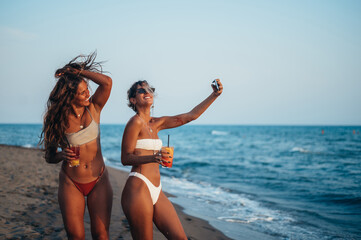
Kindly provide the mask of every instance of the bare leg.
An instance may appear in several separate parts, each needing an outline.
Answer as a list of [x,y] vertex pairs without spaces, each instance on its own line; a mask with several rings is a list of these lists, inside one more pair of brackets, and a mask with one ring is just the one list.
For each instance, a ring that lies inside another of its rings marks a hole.
[[122,207],[130,226],[133,239],[143,239],[141,240],[153,239],[153,206],[149,191],[145,183],[140,179],[136,177],[129,177],[123,190],[122,197]]
[[113,193],[111,185],[109,179],[107,170],[105,170],[103,174],[90,193],[87,198],[88,208],[91,221],[91,231],[93,239],[109,239],[109,230],[111,214],[112,205],[113,197]]
[[59,179],[58,200],[60,207],[61,211],[66,232],[67,232],[68,239],[85,239],[84,225],[84,221],[85,201],[83,194],[79,191],[67,176],[60,170]]
[[175,210],[172,204],[161,190],[159,198],[157,202],[154,207],[154,219],[153,217],[154,222],[157,227],[163,234],[167,239],[188,239],[185,233],[181,223]]

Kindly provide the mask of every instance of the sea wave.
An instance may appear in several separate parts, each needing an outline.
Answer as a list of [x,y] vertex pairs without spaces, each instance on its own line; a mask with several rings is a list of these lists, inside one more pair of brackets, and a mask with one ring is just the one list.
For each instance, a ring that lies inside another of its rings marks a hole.
[[23,145],[22,146],[22,147],[27,148],[31,148],[36,147],[30,144],[25,144]]
[[301,147],[293,147],[291,150],[291,152],[296,152],[305,153],[309,153],[310,151]]
[[[351,130],[361,131],[359,127],[329,127],[324,135],[316,134],[322,130],[318,127],[248,126],[196,126],[190,125],[162,132],[158,135],[165,142],[168,133],[172,135],[172,144],[177,148],[173,169],[161,169],[163,189],[176,197],[170,200],[180,205],[190,214],[205,219],[234,239],[241,239],[239,228],[240,224],[281,239],[355,239],[361,235],[359,229],[361,202],[360,189],[361,175],[360,160],[361,148],[360,135],[353,134]],[[124,125],[112,125],[102,124],[102,150],[107,165],[129,172],[131,167],[122,165],[120,157],[121,153],[120,144]],[[37,147],[42,125],[0,125],[0,143],[28,147]]]
[[229,133],[225,131],[212,130],[211,133],[213,135],[228,135]]
[[[284,229],[294,229],[296,228],[291,226],[296,222],[291,216],[284,212],[266,207],[256,200],[253,196],[245,194],[231,192],[219,187],[214,186],[208,183],[201,182],[197,183],[191,182],[185,179],[170,177],[162,177],[162,185],[164,190],[180,198],[185,199],[186,199],[193,213],[198,210],[202,216],[206,211],[208,215],[213,215],[213,219],[220,221],[236,224],[246,224],[258,228],[262,231],[268,232],[271,234],[275,234],[282,232],[287,236],[291,236],[293,232],[288,232]],[[306,230],[301,227],[297,227],[297,232],[306,232]],[[206,210],[205,208],[208,208],[212,210]],[[208,220],[212,222],[209,218]]]
[[339,205],[350,206],[352,206],[358,209],[361,209],[361,197],[357,196],[351,196],[343,194],[325,194],[319,197],[321,198],[323,202],[324,201],[332,203]]
[[232,216],[224,217],[218,217],[218,219],[223,220],[228,222],[239,223],[250,223],[258,221],[265,221],[269,222],[273,221],[273,219],[272,217],[260,215],[261,216],[257,216],[247,219],[243,219],[236,217]]
[[206,162],[194,161],[190,161],[192,162],[180,163],[176,163],[179,165],[183,168],[192,167],[192,168],[195,167],[205,167],[213,165],[211,164]]

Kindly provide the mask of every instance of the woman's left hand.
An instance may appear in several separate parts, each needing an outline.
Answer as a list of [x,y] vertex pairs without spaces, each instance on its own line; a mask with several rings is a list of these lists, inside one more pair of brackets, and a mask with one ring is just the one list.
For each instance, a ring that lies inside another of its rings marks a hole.
[[217,96],[221,95],[223,91],[223,86],[220,80],[219,79],[215,79],[216,83],[217,81],[218,87],[218,91],[217,88],[214,84],[211,84],[211,85],[213,89],[213,93]]
[[168,152],[162,150],[158,152],[154,155],[155,157],[155,162],[156,162],[162,166],[164,167],[168,167],[164,164],[171,163],[171,161],[168,161],[164,159],[168,159],[172,158],[171,154]]

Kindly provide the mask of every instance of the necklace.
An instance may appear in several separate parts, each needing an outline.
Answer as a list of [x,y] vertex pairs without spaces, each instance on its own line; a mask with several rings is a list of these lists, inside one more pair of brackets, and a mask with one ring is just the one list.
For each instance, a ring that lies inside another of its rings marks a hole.
[[[142,121],[146,128],[149,135],[150,139],[152,139],[153,143],[153,155],[155,155],[155,149],[154,151],[155,145],[154,140],[152,136],[152,135],[153,130],[150,128],[149,123],[149,121],[147,125],[145,121],[139,114],[137,114],[138,116]],[[141,164],[140,166],[140,174],[141,172]]]
[[148,124],[147,124],[143,118],[138,114],[139,118],[141,119],[143,123],[146,127],[149,132],[150,137],[152,138],[151,133],[153,133],[153,131],[149,125],[149,121]]
[[82,116],[79,112],[79,114],[77,114],[77,118],[80,118],[80,129],[83,129],[84,127],[84,126],[81,122],[84,115],[85,110],[84,109]]
[[154,140],[152,135],[153,131],[150,127],[149,125],[149,121],[147,125],[145,121],[138,113],[139,118],[142,120],[143,124],[144,125],[146,126],[148,134],[151,140],[152,138],[153,142],[153,155],[155,154],[154,147],[155,149],[155,145]]

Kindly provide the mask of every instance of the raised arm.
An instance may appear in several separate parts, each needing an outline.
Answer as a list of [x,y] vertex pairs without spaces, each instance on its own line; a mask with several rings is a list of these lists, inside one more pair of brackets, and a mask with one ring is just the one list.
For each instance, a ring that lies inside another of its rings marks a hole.
[[141,156],[134,154],[134,152],[138,136],[140,132],[142,127],[142,123],[140,119],[136,117],[133,117],[128,123],[125,128],[123,135],[121,153],[121,161],[123,165],[130,165],[134,166],[142,164],[150,163],[154,163],[155,162],[160,163],[161,159],[160,155],[151,155]]
[[106,103],[110,95],[112,86],[112,80],[110,77],[103,74],[86,70],[80,70],[78,74],[80,74],[80,76],[84,77],[90,80],[99,85],[99,86],[92,97],[91,100],[95,107],[97,111],[99,113]]
[[106,103],[110,95],[111,90],[112,86],[112,79],[108,76],[101,73],[91,71],[83,69],[81,69],[79,65],[75,65],[77,66],[77,68],[69,66],[67,66],[60,70],[56,74],[57,78],[64,74],[69,74],[81,76],[90,80],[99,85],[99,86],[91,98],[91,100],[95,107],[97,112],[100,112]]
[[217,82],[219,86],[219,87],[218,91],[212,84],[213,91],[207,98],[191,110],[190,112],[174,116],[167,116],[159,118],[159,130],[178,127],[197,119],[200,115],[204,113],[209,106],[220,96],[223,90],[223,88],[222,84],[219,79],[216,79]]

